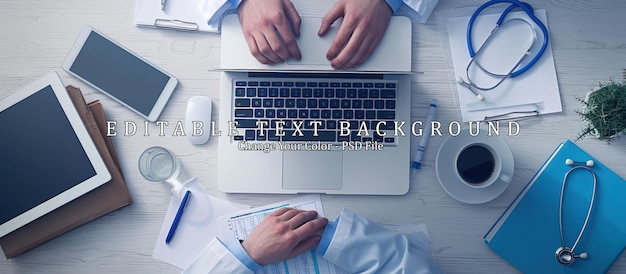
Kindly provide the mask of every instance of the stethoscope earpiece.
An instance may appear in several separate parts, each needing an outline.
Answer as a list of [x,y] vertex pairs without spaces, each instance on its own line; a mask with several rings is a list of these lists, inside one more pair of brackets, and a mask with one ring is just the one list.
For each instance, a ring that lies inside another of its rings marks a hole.
[[472,88],[472,84],[466,82],[463,78],[459,77],[456,80],[457,83],[467,88],[473,93],[476,95],[477,100],[482,101],[486,100],[485,99],[485,97],[481,94],[477,92]]
[[589,160],[585,162],[576,162],[571,159],[566,159],[566,165],[570,166],[576,164],[580,165],[584,165],[588,167],[591,167],[595,165],[595,164],[593,160]]
[[[566,159],[565,163],[567,166],[571,166],[564,176],[561,188],[559,203],[559,226],[561,242],[561,247],[557,248],[555,255],[557,261],[562,265],[566,266],[572,264],[576,258],[584,259],[588,259],[588,253],[584,252],[576,254],[574,250],[577,246],[585,231],[593,208],[597,185],[597,180],[595,172],[591,169],[595,164],[593,160],[589,160],[585,162],[578,162],[571,159]],[[583,169],[588,171],[593,177],[593,186],[591,198],[584,222],[572,247],[566,247],[563,230],[563,199],[566,182],[571,172],[577,169]]]

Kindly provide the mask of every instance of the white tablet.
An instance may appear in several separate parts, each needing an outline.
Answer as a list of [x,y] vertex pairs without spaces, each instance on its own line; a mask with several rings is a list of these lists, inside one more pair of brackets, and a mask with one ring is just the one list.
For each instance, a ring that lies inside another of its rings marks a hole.
[[2,130],[0,134],[0,196],[0,237],[9,233],[59,207],[111,180],[111,176],[57,74],[53,72],[27,86],[18,92],[0,101],[0,123]]
[[91,27],[85,27],[80,33],[61,66],[64,70],[89,84],[150,121],[156,121],[174,90],[178,82],[176,78],[137,55]]

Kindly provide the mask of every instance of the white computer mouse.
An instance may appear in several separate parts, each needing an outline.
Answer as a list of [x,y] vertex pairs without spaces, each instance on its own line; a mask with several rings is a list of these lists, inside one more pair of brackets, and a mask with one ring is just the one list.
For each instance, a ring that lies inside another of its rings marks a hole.
[[206,143],[210,137],[212,104],[212,100],[208,97],[204,96],[194,96],[188,100],[186,109],[185,128],[186,139],[192,144],[199,145]]

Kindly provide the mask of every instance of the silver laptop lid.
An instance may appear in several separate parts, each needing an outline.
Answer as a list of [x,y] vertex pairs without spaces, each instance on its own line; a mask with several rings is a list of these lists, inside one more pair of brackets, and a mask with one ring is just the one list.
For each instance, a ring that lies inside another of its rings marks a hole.
[[[281,64],[267,65],[259,63],[252,55],[245,40],[237,14],[231,14],[224,18],[222,24],[220,69],[231,71],[257,71],[261,70],[282,71],[330,71],[334,70],[325,56],[328,49],[337,32],[340,21],[336,22],[325,36],[321,37],[317,35],[321,23],[322,17],[302,17],[301,32],[298,42],[302,56],[301,61],[291,60]],[[411,41],[412,27],[409,19],[402,16],[392,16],[390,23],[384,36],[377,48],[366,62],[357,68],[349,70],[339,70],[336,72],[380,72],[411,73]]]

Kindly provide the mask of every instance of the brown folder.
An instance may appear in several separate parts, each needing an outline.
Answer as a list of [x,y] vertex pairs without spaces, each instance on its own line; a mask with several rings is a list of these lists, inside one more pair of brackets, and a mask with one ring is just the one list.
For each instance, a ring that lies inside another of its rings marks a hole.
[[132,204],[132,200],[126,184],[121,173],[112,141],[106,135],[106,121],[101,103],[96,101],[87,105],[80,90],[72,86],[67,86],[66,88],[74,104],[112,177],[111,181],[62,206],[26,225],[0,238],[0,246],[8,259],[19,255],[79,226],[120,208]]

